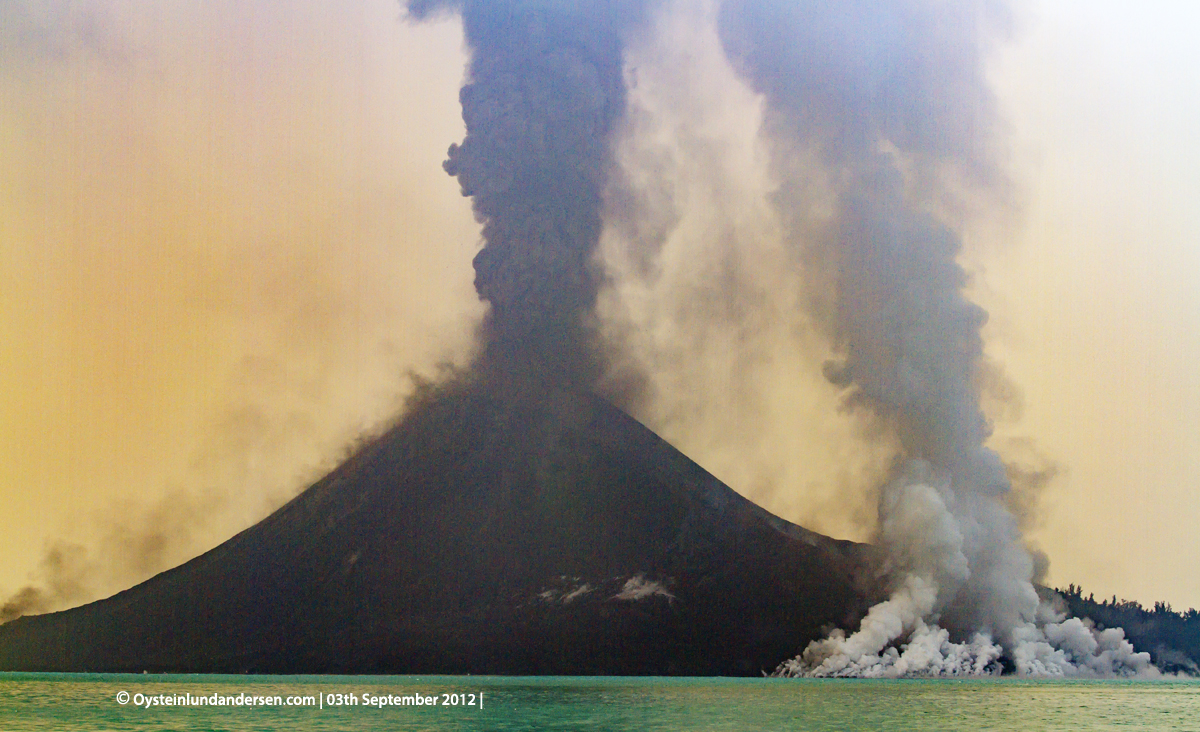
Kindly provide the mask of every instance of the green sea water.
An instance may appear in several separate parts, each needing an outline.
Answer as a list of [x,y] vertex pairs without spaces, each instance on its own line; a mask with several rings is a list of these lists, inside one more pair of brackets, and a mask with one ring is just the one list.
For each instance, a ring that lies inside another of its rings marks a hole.
[[0,674],[0,730],[286,730],[290,732],[334,730],[922,730],[1200,730],[1200,680],[1127,681],[929,680],[821,680],[581,677],[318,676],[114,675],[102,674],[7,674]]

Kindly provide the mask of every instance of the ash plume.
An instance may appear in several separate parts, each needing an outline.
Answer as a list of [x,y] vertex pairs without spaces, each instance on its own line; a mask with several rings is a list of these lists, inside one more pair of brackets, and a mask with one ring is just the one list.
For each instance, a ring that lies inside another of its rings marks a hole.
[[[768,104],[767,131],[774,141],[784,185],[778,198],[812,293],[810,305],[840,356],[826,363],[826,378],[844,390],[847,405],[868,411],[888,425],[899,441],[901,465],[879,496],[879,541],[888,556],[884,573],[893,590],[890,599],[871,609],[858,632],[817,642],[778,671],[788,675],[891,675],[999,672],[1002,658],[1021,674],[1135,674],[1148,669],[1149,656],[1135,653],[1119,633],[1094,633],[1077,619],[1064,619],[1042,605],[1033,584],[1035,564],[1005,503],[1012,486],[1004,464],[988,443],[992,427],[980,405],[985,368],[981,331],[988,315],[963,295],[969,278],[957,259],[963,243],[954,223],[970,190],[1001,190],[1004,182],[996,158],[1000,125],[983,67],[989,45],[1005,35],[1006,9],[992,2],[776,3],[729,0],[721,7],[721,33],[728,55]],[[832,215],[821,219],[806,212],[813,187],[832,193]]]
[[[767,222],[759,232],[782,240],[783,251],[768,254],[796,268],[802,297],[790,305],[757,284],[751,268],[731,250],[699,292],[701,312],[724,322],[735,352],[764,327],[749,311],[761,306],[804,310],[833,351],[823,376],[843,393],[844,407],[868,415],[890,435],[897,462],[878,494],[877,539],[888,557],[881,573],[893,596],[871,610],[857,634],[832,635],[778,670],[786,674],[881,675],[991,673],[1006,664],[1024,674],[1140,673],[1149,659],[1113,633],[1098,633],[1042,604],[1034,587],[1035,561],[1010,510],[1013,471],[988,444],[993,428],[980,403],[985,384],[996,376],[985,361],[982,334],[988,314],[964,295],[969,276],[957,260],[963,245],[958,223],[969,214],[973,195],[1002,200],[1007,184],[998,161],[1002,127],[983,67],[989,48],[1007,34],[1008,11],[1001,2],[770,2],[725,0],[715,12],[720,41],[732,65],[764,101],[762,127],[777,188],[770,197],[779,233]],[[600,343],[597,308],[602,280],[595,258],[605,213],[610,226],[643,247],[624,263],[650,280],[660,275],[672,233],[682,227],[675,192],[641,181],[650,201],[620,200],[631,187],[610,186],[617,138],[627,98],[623,54],[629,34],[649,10],[635,3],[445,2],[414,0],[407,7],[416,20],[442,9],[459,11],[472,54],[467,81],[460,94],[467,137],[451,148],[444,168],[458,179],[483,227],[483,248],[475,259],[476,291],[491,307],[483,325],[482,366],[561,374],[576,384],[621,393],[631,405],[653,399],[651,375],[636,358],[613,364]],[[700,133],[688,139],[704,175],[719,175],[723,151]],[[738,248],[737,221],[717,221],[719,246]],[[631,327],[604,330],[618,350],[640,340]],[[678,318],[684,336],[717,330]],[[620,287],[602,310],[620,310]],[[715,196],[716,217],[726,216],[725,199]],[[633,212],[641,221],[612,221]],[[652,162],[634,173],[655,173]],[[771,358],[751,353],[751,364]]]
[[612,129],[626,107],[623,62],[624,35],[642,19],[643,3],[627,0],[581,3],[543,1],[493,2],[486,0],[409,0],[409,16],[419,21],[443,10],[460,13],[471,58],[460,97],[466,132],[463,142],[451,145],[444,170],[457,178],[482,226],[483,247],[474,260],[476,291],[491,306],[482,325],[481,365],[558,374],[579,385],[590,386],[605,368],[595,329],[594,310],[601,275],[592,257],[602,229],[602,194],[612,162]]
[[89,565],[86,558],[86,550],[81,546],[64,542],[55,542],[43,557],[38,568],[41,582],[26,586],[9,597],[0,606],[0,625],[23,615],[43,613],[91,598],[88,582]]

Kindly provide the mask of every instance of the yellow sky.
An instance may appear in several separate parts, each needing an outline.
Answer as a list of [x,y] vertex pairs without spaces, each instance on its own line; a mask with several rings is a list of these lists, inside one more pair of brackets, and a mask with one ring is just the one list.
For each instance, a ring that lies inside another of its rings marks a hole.
[[[439,168],[447,146],[463,134],[456,101],[463,61],[455,25],[406,26],[394,1],[30,2],[6,4],[0,76],[0,389],[0,497],[0,594],[27,582],[49,542],[62,538],[96,545],[116,520],[141,526],[171,513],[190,517],[161,561],[169,563],[232,534],[335,460],[346,442],[393,410],[407,368],[429,372],[438,360],[463,357],[478,310],[470,284],[477,229],[455,183]],[[1189,32],[1199,19],[1181,3],[1153,6],[1046,3],[1021,9],[1018,40],[997,62],[993,73],[1014,132],[1014,170],[1022,211],[1001,235],[983,226],[971,236],[967,264],[978,272],[974,291],[992,314],[987,347],[1024,393],[1021,419],[1001,424],[1003,435],[1029,436],[1064,472],[1047,490],[1033,540],[1051,555],[1051,582],[1078,582],[1097,593],[1200,607],[1200,541],[1193,527],[1200,514],[1200,373],[1200,98],[1200,62]],[[102,586],[117,586],[132,574],[114,570]],[[195,505],[216,506],[203,520]]]
[[1023,17],[1022,37],[996,67],[995,78],[1015,131],[1014,162],[1025,210],[1014,242],[980,248],[984,300],[994,319],[986,334],[990,351],[1000,358],[1024,393],[1024,419],[1003,429],[1030,435],[1065,471],[1047,493],[1034,539],[1051,555],[1051,581],[1080,583],[1104,597],[1115,594],[1148,602],[1162,598],[1178,607],[1200,607],[1200,536],[1195,528],[1200,517],[1200,221],[1200,56],[1194,41],[1200,7],[1190,3],[1046,2],[1030,7]]
[[[439,169],[447,144],[463,134],[456,101],[462,71],[459,32],[453,25],[408,29],[391,1],[346,6],[327,2],[230,2],[212,3],[32,3],[6,6],[9,37],[0,90],[0,237],[0,377],[6,397],[0,407],[0,482],[6,508],[0,533],[0,586],[11,591],[34,569],[49,539],[100,542],[116,521],[136,530],[163,521],[172,537],[162,562],[169,564],[232,534],[333,461],[351,438],[394,411],[407,369],[426,370],[465,351],[478,310],[471,285],[476,225],[454,182]],[[129,573],[116,568],[100,586],[127,581]]]

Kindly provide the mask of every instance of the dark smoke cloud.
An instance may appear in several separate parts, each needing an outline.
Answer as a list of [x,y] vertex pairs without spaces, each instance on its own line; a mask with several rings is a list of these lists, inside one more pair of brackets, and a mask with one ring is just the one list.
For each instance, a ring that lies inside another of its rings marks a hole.
[[[358,425],[342,430],[333,443],[314,451],[311,446],[320,430],[305,390],[322,393],[332,388],[325,377],[296,388],[285,364],[271,357],[245,357],[226,387],[240,398],[210,421],[209,431],[191,459],[191,472],[163,490],[161,497],[152,502],[115,501],[93,518],[97,536],[93,541],[56,540],[49,543],[30,582],[0,603],[0,624],[25,615],[61,610],[121,591],[212,548],[234,532],[263,518],[384,431],[397,417],[389,417],[373,425]],[[417,393],[426,381],[417,371],[408,372]],[[401,397],[397,394],[386,400],[393,414],[400,411]],[[442,368],[442,382],[450,366]]]
[[88,583],[90,566],[86,550],[81,546],[65,542],[56,542],[47,551],[38,567],[41,582],[29,585],[16,592],[0,606],[0,623],[5,623],[23,615],[42,613],[62,608],[90,598],[92,593]]
[[196,552],[192,541],[195,533],[211,520],[215,506],[212,501],[203,501],[186,494],[177,494],[144,511],[125,505],[122,519],[106,522],[106,534],[91,548],[71,541],[59,540],[50,543],[34,574],[33,581],[8,597],[0,607],[0,624],[21,616],[45,613],[69,608],[125,588],[179,563]]
[[529,367],[561,375],[580,385],[590,386],[605,368],[592,314],[601,278],[593,257],[602,227],[602,194],[612,162],[611,141],[615,123],[625,110],[625,90],[622,67],[624,35],[642,20],[644,3],[625,0],[573,3],[529,0],[516,2],[412,0],[407,4],[411,17],[419,20],[443,10],[460,12],[471,57],[467,80],[460,93],[466,137],[450,148],[445,170],[459,180],[463,195],[472,197],[475,215],[483,225],[483,248],[474,260],[476,291],[491,307],[483,325],[483,362],[509,370]]

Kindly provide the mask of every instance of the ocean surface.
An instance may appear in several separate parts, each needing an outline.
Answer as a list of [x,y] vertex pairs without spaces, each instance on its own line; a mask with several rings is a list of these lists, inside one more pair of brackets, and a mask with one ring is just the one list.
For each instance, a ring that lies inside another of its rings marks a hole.
[[1122,681],[937,680],[819,680],[591,677],[266,676],[145,675],[0,673],[0,730],[285,730],[292,732],[320,730],[921,730],[1200,730],[1200,680]]

